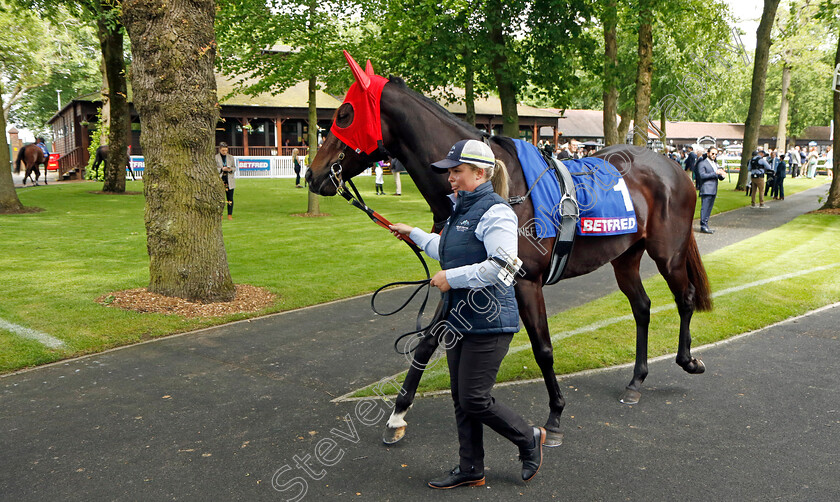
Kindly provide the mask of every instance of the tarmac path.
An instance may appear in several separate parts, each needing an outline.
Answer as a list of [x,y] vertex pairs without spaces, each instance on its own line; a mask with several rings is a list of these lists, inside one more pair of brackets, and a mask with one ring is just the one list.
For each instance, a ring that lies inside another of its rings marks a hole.
[[[388,409],[383,400],[333,403],[333,398],[406,368],[406,362],[390,348],[394,335],[413,325],[412,314],[373,318],[368,295],[153,341],[0,378],[0,499],[5,500],[318,500],[350,497],[369,500],[414,500],[433,495],[424,483],[458,463],[450,396],[422,398],[408,416],[408,436],[390,449],[381,445],[380,435]],[[712,500],[837,500],[840,493],[839,458],[840,408],[837,384],[840,366],[834,363],[840,308],[830,308],[721,345],[700,349],[709,370],[702,376],[687,375],[669,359],[653,362],[640,405],[621,406],[616,398],[631,376],[627,368],[562,377],[568,405],[564,413],[565,445],[548,451],[541,473],[527,486],[520,481],[515,449],[494,434],[487,434],[488,484],[483,488],[460,489],[444,495],[461,499],[507,500],[521,496],[578,500],[671,500],[679,497]],[[741,209],[712,217],[713,235],[695,234],[703,254],[776,227],[818,206],[817,196],[825,194],[827,185],[774,202],[768,210]],[[610,266],[546,289],[550,314],[616,290]],[[545,388],[540,382],[496,389],[497,396],[538,423],[547,413]],[[651,260],[644,262],[645,275],[656,273]]]

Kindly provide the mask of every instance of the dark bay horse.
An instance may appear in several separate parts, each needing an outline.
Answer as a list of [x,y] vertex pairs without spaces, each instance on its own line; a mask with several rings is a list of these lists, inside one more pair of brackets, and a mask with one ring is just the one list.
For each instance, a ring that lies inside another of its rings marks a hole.
[[[23,163],[25,168],[25,175],[23,179],[23,185],[26,185],[27,178],[31,180],[30,176],[34,170],[35,178],[32,183],[37,186],[40,175],[39,164],[46,164],[47,160],[42,150],[35,144],[28,144],[20,149],[15,164],[15,173],[18,174],[21,170],[21,163]],[[46,178],[46,170],[45,175]]]
[[[96,149],[95,154],[94,161],[91,169],[96,180],[100,180],[99,166],[104,163],[104,169],[107,169],[109,152],[109,145],[102,145]],[[127,153],[126,165],[132,180],[137,181],[131,167],[131,163],[130,158]]]
[[[647,345],[651,303],[640,278],[639,265],[645,251],[654,260],[674,296],[680,318],[679,342],[676,363],[689,373],[698,374],[705,370],[704,363],[691,355],[689,326],[693,311],[711,310],[710,287],[693,234],[692,223],[696,202],[696,194],[692,182],[674,162],[645,148],[621,145],[600,150],[595,156],[610,161],[622,174],[637,214],[637,233],[612,236],[577,236],[561,279],[587,274],[608,263],[612,263],[619,288],[628,298],[636,324],[636,359],[632,378],[619,399],[630,405],[639,401],[643,382],[647,375]],[[333,127],[306,174],[310,190],[320,195],[331,196],[337,193],[336,185],[360,173],[373,162],[389,154],[402,162],[432,210],[436,231],[440,230],[451,212],[450,200],[446,197],[451,191],[446,174],[435,174],[430,168],[431,163],[445,157],[452,145],[462,139],[487,139],[497,159],[503,161],[510,175],[510,196],[524,195],[528,188],[511,139],[497,136],[491,137],[455,117],[433,101],[409,89],[401,79],[392,77],[387,80],[374,74],[370,62],[364,71],[347,55],[356,79],[344,103],[336,112]],[[565,402],[553,368],[553,351],[542,290],[550,260],[553,238],[537,239],[533,237],[534,208],[531,199],[512,206],[520,224],[519,257],[523,262],[524,276],[517,278],[515,289],[521,319],[529,336],[536,361],[543,375],[549,396],[549,415],[545,425],[548,435],[547,446],[561,443],[560,418]],[[434,336],[425,336],[419,343],[383,438],[387,444],[403,438],[406,424],[403,418],[413,400],[423,369],[440,342]],[[367,116],[378,123],[357,125],[377,133],[381,128],[381,137],[359,139],[359,130],[352,130],[353,122]],[[363,102],[375,103],[371,110],[360,110]],[[352,95],[377,94],[349,102]]]

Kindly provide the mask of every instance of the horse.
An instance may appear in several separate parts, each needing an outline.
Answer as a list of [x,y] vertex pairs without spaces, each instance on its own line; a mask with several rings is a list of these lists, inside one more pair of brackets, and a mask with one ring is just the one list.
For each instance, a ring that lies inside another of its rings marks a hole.
[[[107,169],[107,161],[109,153],[109,145],[102,145],[96,149],[95,154],[94,162],[92,166],[92,170],[94,174],[98,173],[99,166],[104,162],[105,166],[105,169]],[[137,181],[131,168],[130,158],[129,156],[126,162],[128,171],[133,181]]]
[[[19,151],[15,164],[15,173],[18,174],[21,170],[21,162],[23,162],[25,169],[25,175],[23,179],[23,185],[26,184],[27,179],[31,179],[31,175],[34,170],[35,178],[33,181],[33,185],[38,186],[38,180],[40,176],[39,164],[46,164],[47,160],[42,150],[34,143],[23,146]],[[45,180],[46,182],[46,173]]]
[[[577,235],[560,280],[587,274],[611,262],[619,289],[627,296],[636,324],[636,355],[632,378],[618,399],[625,404],[639,403],[642,385],[648,373],[647,346],[651,302],[644,289],[638,268],[644,251],[654,260],[675,298],[680,320],[679,339],[676,363],[691,375],[705,372],[705,363],[691,355],[690,321],[694,311],[709,311],[712,307],[709,283],[691,227],[697,198],[692,182],[674,162],[645,148],[620,144],[596,152],[594,156],[607,160],[621,172],[637,215],[636,233],[611,236]],[[433,212],[434,231],[440,231],[451,213],[450,188],[446,174],[435,174],[429,164],[445,157],[451,146],[461,139],[487,140],[497,158],[503,161],[510,177],[510,196],[527,194],[528,187],[511,138],[491,136],[458,119],[435,102],[409,89],[401,78],[375,76],[369,61],[365,71],[345,52],[356,79],[341,106],[336,110],[332,128],[305,175],[312,193],[333,197],[346,180],[362,172],[372,163],[388,155],[400,159]],[[554,238],[537,239],[522,224],[534,221],[534,207],[529,197],[513,207],[520,223],[519,254],[524,272],[514,285],[520,315],[549,394],[549,413],[545,425],[548,446],[557,446],[562,443],[560,416],[566,404],[553,368],[553,351],[542,290],[550,262],[550,255],[541,250],[552,249]],[[383,434],[385,444],[398,442],[406,432],[405,414],[412,403],[423,370],[440,342],[428,333],[416,344],[411,365]],[[374,122],[355,124],[363,130],[374,131],[372,140],[352,126],[362,116]],[[375,103],[365,110],[359,102]],[[369,99],[350,99],[355,94]]]

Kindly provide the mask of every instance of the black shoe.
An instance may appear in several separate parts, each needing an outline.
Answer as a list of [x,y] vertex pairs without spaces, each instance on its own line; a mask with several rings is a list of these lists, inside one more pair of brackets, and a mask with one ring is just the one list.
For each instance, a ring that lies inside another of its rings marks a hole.
[[715,230],[708,228],[701,227],[700,232],[703,233],[707,234],[711,234],[715,233]]
[[428,487],[436,489],[449,489],[461,486],[483,486],[485,483],[485,476],[483,472],[475,472],[475,466],[471,467],[470,472],[464,474],[461,470],[459,466],[451,470],[446,478],[439,480],[429,482]]
[[522,479],[527,482],[536,475],[540,468],[543,457],[542,452],[545,439],[545,429],[539,427],[535,427],[533,444],[530,448],[520,448],[520,459],[523,463],[522,472]]

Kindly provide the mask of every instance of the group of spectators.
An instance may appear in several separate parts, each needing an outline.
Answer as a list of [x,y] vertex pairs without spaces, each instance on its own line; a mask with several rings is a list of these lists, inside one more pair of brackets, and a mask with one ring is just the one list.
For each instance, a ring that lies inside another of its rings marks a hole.
[[[747,195],[751,196],[751,208],[767,208],[763,199],[769,195],[775,200],[785,200],[784,181],[788,173],[794,178],[799,177],[815,178],[818,163],[821,157],[817,147],[812,145],[808,153],[799,146],[792,146],[787,153],[780,153],[774,148],[768,152],[757,150],[752,153],[749,165],[750,181],[747,187]],[[702,233],[714,233],[708,226],[708,221],[717,191],[718,181],[724,179],[725,171],[718,165],[718,148],[712,147],[705,152],[698,146],[680,151],[670,150],[665,154],[692,174],[701,199],[701,216],[700,221]],[[828,175],[832,176],[833,153],[829,145],[824,156],[828,170]],[[756,207],[756,195],[759,199]]]
[[538,142],[538,147],[544,151],[546,155],[562,160],[578,159],[592,155],[600,146],[595,142],[580,142],[576,140],[571,140],[558,146],[556,150],[553,149],[551,142],[547,141],[542,141]]

